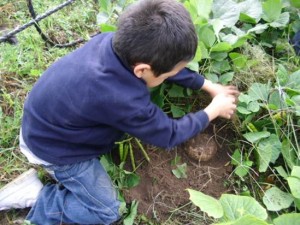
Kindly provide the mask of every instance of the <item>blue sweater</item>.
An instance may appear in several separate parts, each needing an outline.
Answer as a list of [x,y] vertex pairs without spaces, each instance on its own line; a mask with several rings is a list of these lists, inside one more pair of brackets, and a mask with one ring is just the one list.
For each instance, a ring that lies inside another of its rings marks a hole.
[[[104,33],[96,36],[84,45],[71,53],[60,59],[47,69],[34,86],[25,102],[22,124],[22,132],[25,143],[36,156],[50,163],[60,165],[75,163],[93,158],[110,151],[115,143],[125,132],[138,138],[147,143],[166,148],[170,148],[182,143],[207,127],[209,122],[207,114],[202,111],[191,113],[177,120],[169,118],[161,109],[151,102],[150,93],[144,81],[136,77],[128,68],[123,65],[113,50],[112,45],[113,33]],[[183,70],[169,80],[196,90],[202,87],[204,80],[202,76],[187,69]]]

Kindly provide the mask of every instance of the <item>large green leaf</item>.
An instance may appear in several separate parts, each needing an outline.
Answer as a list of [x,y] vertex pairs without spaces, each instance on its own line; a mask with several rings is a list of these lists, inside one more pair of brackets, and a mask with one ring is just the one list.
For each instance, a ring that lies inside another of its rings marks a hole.
[[272,187],[266,191],[264,197],[263,196],[263,201],[265,205],[269,211],[278,211],[289,207],[293,202],[294,198],[288,193],[282,191],[278,188],[276,187]]
[[221,218],[223,215],[223,210],[222,206],[218,200],[210,196],[206,195],[201,192],[190,189],[187,189],[187,192],[188,190],[190,196],[190,200],[204,212],[208,214],[210,216],[216,218]]
[[252,215],[245,215],[237,220],[223,223],[212,224],[215,225],[270,225],[265,221],[260,219]]
[[240,2],[239,5],[240,11],[241,13],[246,15],[252,18],[253,18],[256,23],[260,20],[263,12],[262,7],[262,5],[260,1],[258,0],[245,0],[247,1]]
[[178,85],[173,84],[169,90],[168,92],[168,96],[171,97],[185,97],[184,92],[184,88]]
[[220,51],[228,52],[232,50],[233,49],[232,45],[228,44],[230,43],[225,42],[222,42],[218,43],[211,48],[211,51],[214,52],[222,52]]
[[253,132],[247,133],[243,135],[249,142],[254,143],[255,143],[264,138],[266,138],[270,136],[271,135],[270,133],[266,131],[261,131],[263,132]]
[[255,149],[257,150],[259,157],[259,172],[265,172],[267,169],[272,158],[272,146],[268,144],[263,147],[265,148],[261,148],[259,147]]
[[267,102],[268,100],[268,96],[271,89],[271,88],[269,84],[253,83],[249,89],[248,91],[248,95],[254,100],[259,100]]
[[275,225],[299,225],[300,223],[300,213],[292,213],[288,214],[284,214],[273,220],[274,224]]
[[213,17],[215,19],[219,19],[223,26],[227,27],[231,27],[235,25],[238,22],[240,13],[239,8],[237,3],[231,0],[215,0],[212,7]]
[[209,18],[209,16],[211,12],[212,8],[212,0],[200,0],[202,1],[194,0],[190,0],[190,4],[194,6],[197,12],[198,16],[200,16],[206,19],[207,21]]
[[287,178],[289,186],[291,190],[292,195],[296,198],[300,199],[300,166],[294,166],[291,173],[291,176]]
[[271,134],[270,137],[269,137],[265,139],[260,141],[258,147],[258,148],[263,149],[269,147],[267,146],[271,146],[272,149],[271,160],[272,163],[276,163],[275,162],[279,156],[281,152],[282,147],[282,143],[280,141],[278,136],[274,134]]
[[295,72],[290,75],[289,78],[288,82],[286,86],[290,87],[291,88],[296,90],[300,90],[300,70],[299,70]]
[[264,12],[263,18],[265,21],[270,22],[270,23],[275,21],[279,19],[281,13],[282,7],[282,5],[281,0],[267,0],[262,4],[263,6],[263,14]]
[[216,40],[216,37],[214,32],[211,28],[207,26],[204,26],[200,28],[198,36],[199,36],[199,40],[204,43],[207,48],[208,48],[212,47]]
[[285,13],[280,14],[279,18],[271,23],[270,22],[270,26],[276,28],[283,27],[287,26],[287,25],[289,21],[289,16],[290,16],[288,12],[283,12]]
[[229,194],[223,194],[220,199],[220,201],[223,207],[224,213],[224,219],[230,220],[233,221],[238,219],[246,215],[252,215],[260,219],[265,220],[266,220],[268,215],[266,211],[254,198],[246,196],[240,196]]

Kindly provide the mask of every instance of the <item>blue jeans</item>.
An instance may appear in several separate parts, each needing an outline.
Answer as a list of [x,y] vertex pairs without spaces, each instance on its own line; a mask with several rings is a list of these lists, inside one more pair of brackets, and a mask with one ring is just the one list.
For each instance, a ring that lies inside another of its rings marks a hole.
[[91,160],[69,165],[59,166],[55,165],[45,166],[46,170],[58,181],[58,184],[47,184],[42,190],[35,205],[29,213],[26,219],[32,223],[38,225],[49,225],[70,224],[110,224],[120,218],[119,211],[120,202],[117,198],[117,194],[116,190],[113,186],[110,178],[100,163],[98,159],[93,159]]

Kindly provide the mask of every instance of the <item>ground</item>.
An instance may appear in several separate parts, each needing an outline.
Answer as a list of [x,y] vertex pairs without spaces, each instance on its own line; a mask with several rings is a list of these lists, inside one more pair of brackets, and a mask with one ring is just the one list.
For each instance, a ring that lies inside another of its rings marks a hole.
[[[189,215],[185,212],[191,212],[192,208],[196,208],[189,202],[189,195],[186,188],[197,190],[214,197],[218,198],[223,193],[230,192],[230,187],[226,183],[232,171],[232,167],[230,164],[230,159],[229,155],[231,151],[226,138],[232,138],[232,134],[225,130],[215,133],[214,125],[205,131],[215,138],[219,146],[217,153],[212,159],[206,162],[198,162],[188,157],[181,145],[171,151],[167,151],[160,149],[152,148],[148,148],[148,153],[151,159],[149,163],[145,161],[142,164],[137,170],[137,174],[141,176],[141,181],[139,185],[124,192],[125,197],[127,201],[138,200],[139,202],[138,212],[163,224],[178,224],[201,224],[199,223],[191,223],[190,219],[195,220],[202,214],[200,212]],[[176,165],[187,164],[186,178],[177,178],[171,171],[177,167],[171,164],[176,157],[180,157],[180,161]],[[142,155],[140,155],[140,160],[144,160]]]

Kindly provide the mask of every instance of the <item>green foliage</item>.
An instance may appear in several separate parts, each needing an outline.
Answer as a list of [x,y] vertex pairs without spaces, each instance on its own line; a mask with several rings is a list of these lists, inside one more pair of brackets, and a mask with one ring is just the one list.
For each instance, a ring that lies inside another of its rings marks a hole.
[[[252,197],[232,195],[230,194],[222,194],[219,200],[195,190],[187,189],[189,193],[191,202],[200,208],[204,212],[218,220],[220,222],[214,224],[217,225],[270,225],[267,221],[268,217],[267,211]],[[284,207],[285,208],[291,204],[292,200],[290,196],[275,188],[270,189],[270,190],[265,198],[269,200],[263,200],[268,201],[267,206],[272,209],[276,211]],[[300,219],[300,213],[294,213],[292,214],[286,214],[280,215],[274,219],[274,225],[295,225],[299,223]]]
[[[219,200],[204,194],[198,191],[188,189],[190,196],[190,200],[203,211],[208,214],[208,215],[217,219],[221,222],[223,222],[218,225],[225,224],[248,224],[267,224],[265,221],[268,215],[266,211],[254,198],[245,196],[240,196],[228,194],[223,194]],[[248,222],[251,221],[251,223]]]
[[150,161],[150,159],[140,140],[134,137],[132,137],[127,134],[125,139],[121,141],[114,143],[118,145],[120,161],[125,164],[129,152],[132,167],[134,172],[136,169],[136,164],[133,149],[134,148],[133,145],[134,143],[137,144],[137,149],[139,149],[143,154],[145,158],[149,163]]
[[124,168],[124,162],[122,163],[118,166],[114,164],[112,159],[110,155],[105,155],[101,157],[100,161],[103,166],[112,179],[117,185],[120,190],[124,188],[131,188],[139,184],[140,180],[139,176],[132,172],[126,171]]
[[172,173],[178,178],[187,178],[186,169],[187,171],[187,165],[188,164],[184,163],[180,165],[176,165],[177,168],[172,170]]

